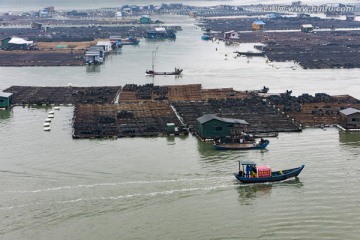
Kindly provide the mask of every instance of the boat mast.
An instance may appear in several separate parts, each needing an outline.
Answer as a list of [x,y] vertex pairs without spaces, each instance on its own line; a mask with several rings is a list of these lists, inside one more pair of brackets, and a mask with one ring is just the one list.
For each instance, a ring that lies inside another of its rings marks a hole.
[[154,72],[154,66],[156,55],[158,48],[157,46],[156,48],[153,52],[152,50],[152,69]]

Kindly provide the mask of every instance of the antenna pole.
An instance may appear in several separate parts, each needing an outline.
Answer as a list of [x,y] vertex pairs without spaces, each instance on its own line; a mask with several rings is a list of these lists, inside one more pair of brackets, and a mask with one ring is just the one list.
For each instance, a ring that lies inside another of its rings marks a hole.
[[156,48],[153,52],[152,50],[152,69],[154,72],[154,66],[156,55],[158,48],[157,46]]

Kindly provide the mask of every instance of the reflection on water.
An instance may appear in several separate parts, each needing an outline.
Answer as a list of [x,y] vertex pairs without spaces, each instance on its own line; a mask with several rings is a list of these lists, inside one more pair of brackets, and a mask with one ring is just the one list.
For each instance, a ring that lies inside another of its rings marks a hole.
[[256,184],[245,184],[239,183],[237,188],[239,195],[239,200],[242,205],[250,205],[257,198],[271,197],[271,194],[272,188],[286,186],[286,187],[290,187],[290,186],[299,188],[303,186],[303,184],[298,177],[291,179],[281,182],[268,183]]
[[214,149],[213,142],[206,142],[199,140],[198,141],[198,150],[202,157],[205,158],[209,156],[217,155],[216,154],[216,150]]
[[101,70],[100,65],[87,65],[86,68],[86,72],[90,73],[93,72],[100,72]]
[[356,146],[360,146],[360,131],[358,132],[349,132],[339,131],[339,139],[340,143],[342,143],[346,145]]
[[121,55],[122,53],[122,48],[116,48],[118,49],[114,49],[111,53],[111,54],[116,55]]
[[239,195],[239,200],[242,205],[249,205],[258,197],[270,196],[270,195],[272,188],[272,184],[253,184],[247,185],[243,184],[239,184],[238,188],[237,188]]
[[11,117],[12,113],[12,109],[8,110],[0,110],[0,120],[5,119],[9,119]]

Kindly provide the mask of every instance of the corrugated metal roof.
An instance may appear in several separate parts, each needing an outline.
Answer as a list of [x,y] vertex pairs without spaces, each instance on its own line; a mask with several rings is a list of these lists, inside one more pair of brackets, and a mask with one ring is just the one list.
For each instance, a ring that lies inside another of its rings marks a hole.
[[360,113],[360,110],[359,110],[352,108],[349,108],[342,110],[339,112],[345,115],[351,115],[355,113]]
[[109,41],[98,41],[96,45],[99,46],[109,46],[110,45],[111,47],[111,42]]
[[154,31],[159,32],[166,32],[166,29],[162,27],[158,27],[154,29],[156,30]]
[[255,20],[254,23],[258,25],[265,25],[265,22],[264,22],[260,20]]
[[236,123],[244,125],[249,125],[249,123],[244,120],[240,119],[224,118],[219,117],[214,114],[208,114],[201,117],[197,118],[197,121],[201,123],[202,124],[214,119],[224,122],[231,123]]
[[7,98],[11,96],[12,94],[13,96],[13,93],[1,92],[0,93],[0,97],[6,97]]
[[33,44],[33,41],[28,41],[22,38],[14,37],[12,37],[10,41],[9,42],[9,43],[14,44]]
[[311,24],[304,24],[300,26],[303,28],[313,28],[313,25]]

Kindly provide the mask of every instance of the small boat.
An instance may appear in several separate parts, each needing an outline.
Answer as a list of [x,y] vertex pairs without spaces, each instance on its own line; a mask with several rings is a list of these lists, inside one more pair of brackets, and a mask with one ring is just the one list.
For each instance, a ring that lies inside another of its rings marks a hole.
[[209,40],[210,38],[210,36],[208,35],[204,35],[206,34],[202,35],[201,39],[204,40]]
[[262,89],[258,90],[253,90],[249,92],[256,93],[268,93],[269,89],[268,87],[264,86]]
[[122,46],[123,45],[138,45],[140,41],[138,38],[130,36],[131,37],[129,37],[125,39],[121,39]]
[[283,170],[275,171],[271,171],[271,168],[268,166],[256,166],[256,163],[252,161],[239,161],[239,172],[233,174],[240,182],[245,183],[257,183],[274,182],[283,181],[290,178],[298,176],[303,169],[305,165],[302,165],[299,167]]
[[148,70],[146,71],[146,75],[180,75],[182,73],[183,69],[181,69],[175,68],[175,70],[171,72],[159,72],[152,70]]
[[278,132],[268,132],[266,133],[254,133],[252,134],[254,138],[264,138],[273,137],[277,137],[279,135]]
[[183,69],[180,69],[175,67],[175,70],[170,72],[159,72],[154,70],[154,66],[156,55],[158,48],[158,47],[153,51],[152,52],[152,69],[150,70],[146,70],[146,75],[154,76],[155,75],[180,75],[182,73]]
[[270,140],[264,140],[259,142],[258,142],[244,143],[216,143],[214,144],[214,148],[218,150],[244,150],[261,149],[265,149],[270,142],[268,141]]
[[239,56],[262,56],[260,57],[265,56],[265,53],[264,52],[260,52],[246,51],[247,52],[236,51],[235,53]]

